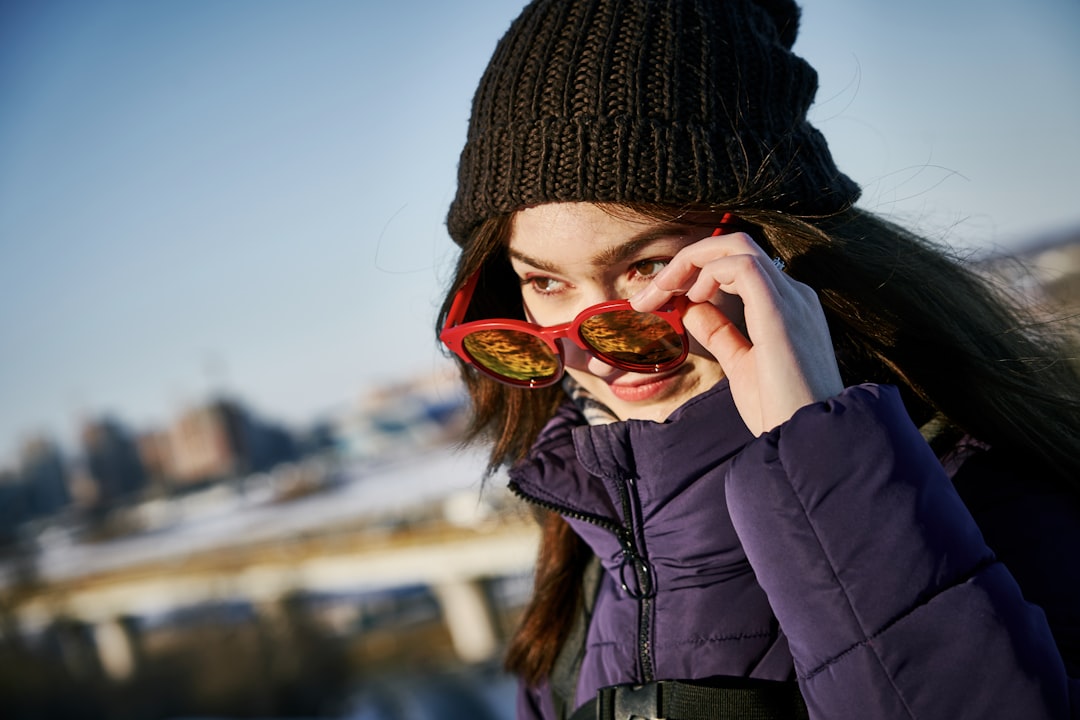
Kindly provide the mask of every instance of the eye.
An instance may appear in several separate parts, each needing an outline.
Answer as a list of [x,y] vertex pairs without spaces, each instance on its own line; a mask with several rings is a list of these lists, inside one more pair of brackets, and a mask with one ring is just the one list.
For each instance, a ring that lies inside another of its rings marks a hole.
[[663,269],[668,264],[670,260],[666,258],[652,258],[635,263],[632,267],[633,272],[639,277],[648,279],[653,277]]
[[551,295],[559,292],[564,288],[564,283],[549,277],[539,276],[530,276],[522,279],[523,286],[528,286],[536,293],[540,295]]

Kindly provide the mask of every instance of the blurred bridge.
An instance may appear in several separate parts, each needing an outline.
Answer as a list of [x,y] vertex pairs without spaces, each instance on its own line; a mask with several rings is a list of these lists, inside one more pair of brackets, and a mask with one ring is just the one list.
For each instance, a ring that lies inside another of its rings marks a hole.
[[486,660],[498,649],[493,610],[483,580],[529,573],[538,548],[535,524],[507,506],[502,488],[480,489],[484,458],[443,449],[384,467],[346,469],[342,481],[286,503],[267,479],[247,481],[241,488],[217,488],[200,497],[141,507],[142,516],[157,517],[148,530],[106,542],[49,542],[27,568],[6,567],[0,579],[0,594],[25,632],[40,629],[59,616],[90,624],[101,664],[114,678],[130,675],[137,655],[130,617],[153,616],[206,603],[241,601],[270,611],[292,593],[351,593],[423,584],[431,587],[459,657],[468,662]]

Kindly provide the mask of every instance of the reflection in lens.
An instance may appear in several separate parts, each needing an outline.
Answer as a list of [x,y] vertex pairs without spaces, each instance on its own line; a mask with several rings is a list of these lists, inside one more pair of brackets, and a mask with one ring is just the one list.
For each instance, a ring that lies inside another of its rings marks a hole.
[[683,342],[678,332],[668,323],[656,315],[628,310],[618,310],[599,314],[586,319],[580,326],[580,335],[583,341],[601,355],[620,362],[636,365],[651,366],[661,365],[678,359],[683,353]]
[[559,371],[559,361],[557,356],[542,340],[528,333],[503,329],[473,331],[463,339],[463,345],[473,361],[490,371],[505,378],[522,381],[536,381],[550,378]]

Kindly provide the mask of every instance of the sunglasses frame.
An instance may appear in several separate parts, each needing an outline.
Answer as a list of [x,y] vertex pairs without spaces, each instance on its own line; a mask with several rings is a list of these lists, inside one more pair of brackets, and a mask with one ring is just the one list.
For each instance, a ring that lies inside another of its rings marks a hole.
[[[612,367],[636,373],[659,373],[676,367],[686,360],[689,350],[689,340],[682,322],[682,312],[689,303],[684,296],[677,296],[660,308],[647,314],[656,315],[674,329],[681,339],[683,348],[680,357],[663,363],[643,365],[624,361],[601,354],[581,337],[580,328],[584,322],[595,316],[615,311],[635,311],[627,299],[607,301],[586,308],[568,322],[546,327],[526,321],[506,318],[482,319],[461,324],[479,280],[480,273],[478,269],[457,293],[451,305],[440,339],[454,354],[489,377],[509,385],[531,388],[547,387],[560,381],[565,371],[564,351],[556,340],[565,339]],[[550,377],[537,380],[518,380],[501,375],[474,360],[465,347],[464,340],[470,334],[485,330],[507,330],[525,333],[541,340],[550,348],[557,362],[557,369]]]
[[[689,303],[685,296],[677,295],[659,308],[646,314],[656,315],[670,325],[679,335],[683,348],[680,357],[663,363],[643,365],[623,361],[601,354],[581,337],[580,327],[588,319],[608,312],[629,310],[635,312],[627,299],[607,301],[585,308],[569,322],[546,327],[526,321],[506,318],[483,319],[462,323],[482,273],[478,268],[456,293],[439,338],[457,357],[492,379],[515,387],[538,388],[547,387],[558,383],[565,373],[565,360],[563,348],[555,341],[565,339],[610,366],[630,372],[641,373],[660,373],[682,365],[689,353],[689,338],[682,322],[682,315]],[[557,362],[557,371],[547,378],[539,380],[519,380],[501,375],[475,361],[464,346],[464,339],[474,332],[484,330],[508,330],[526,333],[541,340],[552,350]],[[725,214],[716,226],[711,236],[717,236],[735,230],[738,224],[730,214]]]

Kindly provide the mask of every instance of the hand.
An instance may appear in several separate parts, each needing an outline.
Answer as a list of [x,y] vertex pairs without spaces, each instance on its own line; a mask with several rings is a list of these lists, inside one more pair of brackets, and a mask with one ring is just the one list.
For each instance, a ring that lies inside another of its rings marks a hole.
[[[685,294],[692,303],[684,314],[684,324],[689,334],[715,357],[729,380],[733,399],[746,426],[758,436],[788,420],[800,408],[838,394],[843,387],[825,317],[814,289],[783,274],[748,234],[738,232],[704,239],[682,249],[646,288],[630,299],[634,308],[642,312],[657,309],[675,294]],[[737,316],[741,300],[742,322]]]

